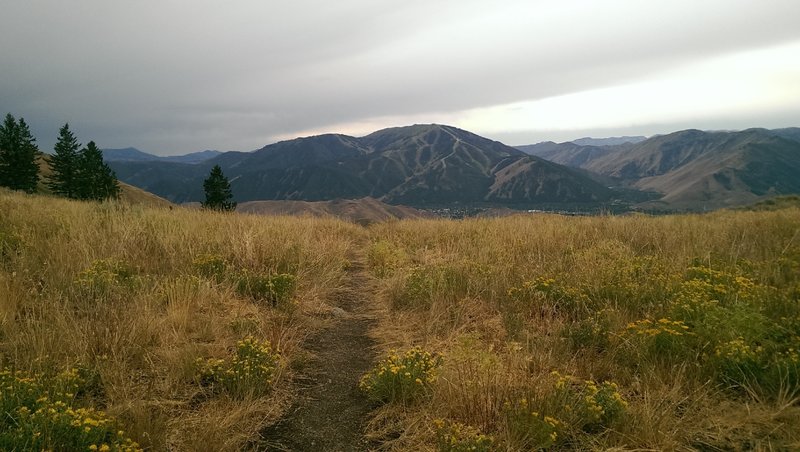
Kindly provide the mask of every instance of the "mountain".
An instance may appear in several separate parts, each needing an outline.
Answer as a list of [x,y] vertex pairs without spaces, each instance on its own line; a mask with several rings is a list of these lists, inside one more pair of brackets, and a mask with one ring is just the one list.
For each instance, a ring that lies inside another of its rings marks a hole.
[[703,209],[748,204],[772,195],[800,193],[800,128],[776,129],[749,129],[738,132],[708,132],[697,130],[686,130],[651,138],[639,143],[608,147],[581,147],[572,143],[552,144],[531,148],[541,155],[556,162],[604,175],[636,189],[662,193],[663,197],[655,204],[672,208]]
[[373,197],[387,203],[419,206],[464,203],[534,204],[543,203],[592,203],[609,201],[615,194],[605,186],[587,177],[583,172],[527,155],[519,150],[454,127],[431,124],[385,129],[360,138],[337,134],[322,135],[279,142],[250,153],[227,152],[195,165],[158,161],[116,161],[110,163],[120,179],[177,202],[199,201],[203,199],[202,182],[213,165],[220,165],[231,183],[235,198],[240,202],[256,200],[297,200],[314,201]]
[[528,154],[540,157],[547,160],[558,164],[576,168],[583,168],[589,162],[614,152],[621,145],[615,146],[606,146],[580,145],[573,142],[556,143],[548,141],[532,145],[517,146],[518,149]]
[[124,161],[158,161],[171,162],[194,163],[199,163],[221,154],[221,151],[207,150],[183,155],[175,156],[158,156],[144,152],[132,147],[117,149],[103,149],[103,154],[105,162]]
[[583,146],[614,146],[629,143],[640,143],[648,138],[644,136],[623,136],[619,137],[597,138],[586,137],[570,141],[573,143]]

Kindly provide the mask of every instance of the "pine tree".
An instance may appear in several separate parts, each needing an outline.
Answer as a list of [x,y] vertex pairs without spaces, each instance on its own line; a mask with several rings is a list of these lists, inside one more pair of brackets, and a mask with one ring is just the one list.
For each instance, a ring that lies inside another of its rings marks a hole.
[[27,124],[22,117],[17,122],[9,112],[0,128],[0,185],[8,187],[12,189],[32,192],[36,190],[39,178],[39,169],[37,161],[38,148]]
[[50,159],[50,164],[52,171],[52,175],[48,176],[48,185],[53,193],[71,198],[78,198],[77,179],[78,151],[80,145],[75,137],[69,129],[68,123],[60,129],[58,140],[54,148],[55,152]]
[[75,176],[76,188],[75,196],[79,199],[100,201],[118,198],[120,190],[117,179],[113,171],[103,160],[103,156],[102,152],[93,141],[90,141],[85,148],[81,150],[77,158],[76,172]]
[[229,181],[224,175],[219,165],[215,165],[212,169],[209,176],[203,183],[206,199],[202,204],[203,208],[207,209],[223,211],[231,211],[235,209],[237,204],[235,201],[232,201],[233,197]]

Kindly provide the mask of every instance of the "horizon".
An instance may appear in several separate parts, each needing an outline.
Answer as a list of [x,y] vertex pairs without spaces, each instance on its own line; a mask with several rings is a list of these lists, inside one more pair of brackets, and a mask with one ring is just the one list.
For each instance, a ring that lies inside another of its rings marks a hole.
[[[312,135],[300,136],[272,142],[251,150],[233,150],[205,149],[181,153],[163,154],[156,154],[148,150],[144,150],[134,146],[128,146],[117,148],[102,148],[103,151],[133,150],[161,157],[177,157],[206,152],[217,152],[221,153],[232,152],[246,153],[259,151],[265,147],[285,141],[310,138],[326,135],[340,135],[351,136],[357,138],[362,138],[372,133],[378,132],[386,129],[408,127],[423,125],[435,125],[451,127],[457,127],[449,124],[429,123],[420,123],[418,124],[411,124],[404,126],[391,126],[362,135],[351,135],[334,132],[328,132]],[[500,142],[510,147],[518,147],[534,145],[543,143],[552,142],[559,144],[586,139],[598,139],[596,140],[633,137],[643,137],[647,139],[679,132],[690,130],[698,130],[708,133],[735,133],[753,129],[762,129],[769,130],[789,128],[798,128],[798,126],[789,126],[787,127],[766,128],[762,127],[749,127],[738,129],[704,129],[690,128],[675,130],[668,132],[649,135],[636,135],[592,136],[583,136],[561,141],[549,140],[545,140],[529,143],[510,144],[496,139],[490,136],[479,135],[485,138]],[[51,153],[44,150],[40,149],[42,152]],[[472,131],[466,130],[465,131],[472,133]]]
[[591,137],[662,134],[684,129],[717,130],[794,127],[800,112],[800,31],[793,20],[800,15],[800,3],[793,0],[775,0],[768,5],[750,0],[692,2],[685,0],[660,5],[626,0],[560,2],[509,0],[486,6],[485,2],[446,0],[433,5],[416,0],[400,4],[360,0],[348,0],[334,4],[310,0],[278,5],[244,0],[233,5],[208,1],[149,4],[86,0],[77,5],[53,0],[14,2],[4,8],[0,26],[17,44],[0,49],[5,71],[0,83],[0,102],[4,111],[27,120],[43,152],[52,149],[59,127],[67,122],[81,142],[95,141],[103,148],[133,147],[164,156],[190,153],[202,149],[257,149],[267,143],[330,132],[357,136],[399,124],[429,122],[447,124],[513,145]]

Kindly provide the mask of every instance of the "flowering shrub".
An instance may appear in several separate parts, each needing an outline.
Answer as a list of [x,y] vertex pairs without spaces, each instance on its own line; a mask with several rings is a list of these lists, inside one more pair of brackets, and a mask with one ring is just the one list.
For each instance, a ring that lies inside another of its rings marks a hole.
[[0,437],[0,450],[53,450],[140,451],[139,446],[118,429],[114,420],[101,411],[90,408],[76,407],[76,395],[82,384],[77,371],[71,370],[50,378],[5,370],[0,372]]
[[268,276],[249,273],[245,272],[239,276],[236,286],[236,290],[239,295],[251,298],[257,301],[267,302],[275,306],[280,304],[289,302],[294,293],[296,282],[295,276],[290,274],[279,274]]
[[440,358],[432,355],[418,347],[415,347],[400,355],[394,350],[390,351],[389,356],[380,362],[369,372],[362,377],[359,386],[373,401],[385,403],[403,403],[413,401],[420,398],[426,394],[436,379],[436,369],[440,364]]
[[197,359],[197,379],[200,384],[215,389],[219,389],[237,398],[242,398],[248,395],[262,395],[270,391],[280,359],[279,355],[273,351],[269,343],[249,337],[238,342],[235,355],[230,360],[216,359]]
[[606,309],[585,319],[574,322],[564,330],[563,335],[570,340],[572,347],[577,350],[584,349],[591,349],[599,351],[604,351],[610,346],[611,326],[610,315],[613,311]]
[[539,308],[539,310],[554,313],[563,313],[573,317],[580,313],[586,312],[590,299],[581,289],[562,285],[552,278],[539,277],[533,280],[524,282],[520,287],[512,287],[507,292],[507,297],[511,300],[513,305],[524,305],[530,308]]
[[622,336],[630,350],[637,354],[644,354],[659,359],[672,359],[684,356],[690,349],[686,339],[693,335],[689,327],[682,320],[672,320],[668,318],[662,318],[658,320],[644,319],[629,323]]
[[434,425],[437,435],[437,450],[441,452],[487,452],[491,450],[494,442],[493,438],[480,432],[476,428],[459,423],[443,420],[435,420]]
[[554,370],[553,374],[556,378],[554,398],[563,410],[564,419],[576,426],[586,431],[596,431],[610,426],[615,422],[621,419],[626,411],[628,403],[622,396],[616,383],[605,381],[600,384],[592,380],[581,381],[569,376],[563,376]]
[[544,415],[532,409],[526,397],[505,403],[505,415],[509,438],[509,445],[515,450],[537,450],[546,449],[556,444],[560,437],[560,431],[563,426],[562,422],[553,417]]
[[116,287],[130,288],[135,284],[136,280],[134,270],[124,262],[113,259],[103,259],[94,261],[90,266],[79,274],[76,280],[76,284],[85,291],[96,294],[106,292]]
[[203,254],[198,256],[193,260],[192,264],[196,272],[201,276],[213,279],[220,283],[224,278],[228,264],[222,256],[214,254]]

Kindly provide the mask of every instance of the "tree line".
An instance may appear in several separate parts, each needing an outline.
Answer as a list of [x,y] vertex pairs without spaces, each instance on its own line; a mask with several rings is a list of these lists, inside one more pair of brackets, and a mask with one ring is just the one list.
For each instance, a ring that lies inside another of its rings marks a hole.
[[[73,199],[104,201],[119,198],[120,188],[115,173],[103,160],[103,153],[92,140],[83,148],[69,128],[69,124],[60,127],[58,140],[48,162],[52,173],[45,176],[45,183],[54,194]],[[38,161],[40,152],[28,125],[21,117],[18,121],[9,112],[0,126],[0,186],[31,193],[36,192],[40,178]]]

